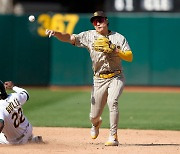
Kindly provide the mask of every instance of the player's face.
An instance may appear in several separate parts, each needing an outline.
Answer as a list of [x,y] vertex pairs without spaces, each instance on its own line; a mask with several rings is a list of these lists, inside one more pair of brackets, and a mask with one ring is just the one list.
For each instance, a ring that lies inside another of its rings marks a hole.
[[93,24],[97,32],[98,32],[101,34],[107,33],[105,32],[108,31],[108,25],[107,27],[108,22],[106,18],[102,17],[98,17],[93,20]]

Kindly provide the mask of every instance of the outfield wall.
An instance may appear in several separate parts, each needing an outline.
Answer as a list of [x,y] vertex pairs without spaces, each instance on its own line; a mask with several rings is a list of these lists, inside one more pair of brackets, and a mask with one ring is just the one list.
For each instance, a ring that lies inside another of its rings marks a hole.
[[[44,34],[45,28],[71,33],[79,33],[86,30],[93,29],[93,27],[89,22],[90,14],[38,14],[36,17],[36,21],[32,23],[28,21],[28,15],[18,16],[10,15],[0,16],[0,50],[1,56],[0,67],[1,65],[0,79],[4,81],[7,80],[12,80],[17,83],[23,85],[88,85],[92,84],[92,78],[91,61],[88,53],[86,49],[75,47],[67,43],[63,43],[54,38],[49,38]],[[123,62],[124,70],[126,77],[126,85],[152,85],[175,86],[180,86],[180,64],[179,60],[180,54],[179,38],[180,34],[180,14],[133,14],[108,14],[110,25],[110,29],[121,33],[126,37],[131,47],[134,54],[134,58],[133,63]]]

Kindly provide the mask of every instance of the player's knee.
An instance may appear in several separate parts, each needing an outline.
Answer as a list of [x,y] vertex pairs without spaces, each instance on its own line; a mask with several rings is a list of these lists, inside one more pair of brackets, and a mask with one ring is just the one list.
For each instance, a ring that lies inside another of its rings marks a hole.
[[95,123],[99,121],[100,116],[98,115],[94,115],[90,114],[90,121],[93,123]]
[[97,116],[90,114],[90,117],[89,117],[91,121],[97,119],[98,116],[96,115]]

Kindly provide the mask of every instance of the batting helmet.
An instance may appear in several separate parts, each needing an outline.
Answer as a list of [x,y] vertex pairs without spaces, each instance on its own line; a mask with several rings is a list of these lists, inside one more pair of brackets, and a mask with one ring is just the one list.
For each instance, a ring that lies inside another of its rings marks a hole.
[[0,79],[0,90],[1,94],[0,95],[0,99],[6,99],[8,95],[7,95],[4,85],[4,84]]

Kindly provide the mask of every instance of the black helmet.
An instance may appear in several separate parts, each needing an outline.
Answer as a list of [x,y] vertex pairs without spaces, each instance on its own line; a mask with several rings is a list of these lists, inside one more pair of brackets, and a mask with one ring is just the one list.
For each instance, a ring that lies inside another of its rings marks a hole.
[[0,95],[0,99],[6,99],[8,95],[7,95],[4,85],[4,84],[0,79],[0,93],[1,91]]

